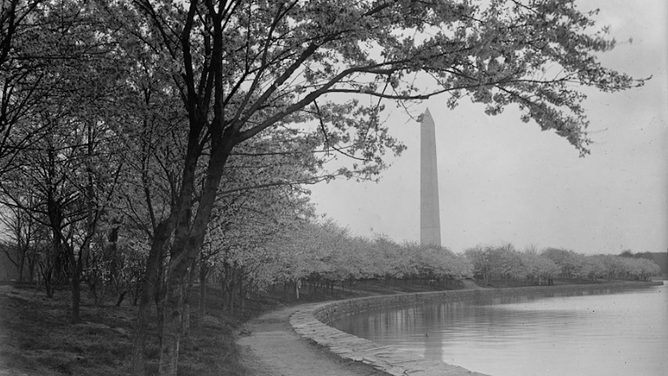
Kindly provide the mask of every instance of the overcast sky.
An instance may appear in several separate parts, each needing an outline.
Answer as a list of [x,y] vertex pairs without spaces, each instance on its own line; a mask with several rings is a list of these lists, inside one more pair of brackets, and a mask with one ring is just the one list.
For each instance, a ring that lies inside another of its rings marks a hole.
[[[636,252],[665,252],[668,248],[668,27],[668,6],[665,0],[585,0],[578,2],[578,8],[583,11],[600,7],[599,24],[611,26],[611,35],[621,42],[634,38],[632,43],[620,43],[616,49],[601,56],[601,61],[609,67],[640,77],[654,76],[644,87],[614,94],[590,92],[586,105],[589,110],[591,136],[595,141],[589,156],[580,159],[577,151],[564,139],[551,132],[542,132],[535,123],[521,123],[517,110],[510,108],[495,118],[484,115],[482,106],[472,104],[465,98],[455,110],[447,110],[444,97],[436,97],[414,109],[416,115],[428,106],[435,120],[438,155],[441,229],[443,245],[457,252],[479,244],[486,245],[510,242],[521,249],[527,246],[568,248],[584,254],[607,253],[616,254],[626,249]],[[358,235],[371,236],[382,233],[398,241],[419,241],[419,125],[399,109],[391,111],[391,132],[409,147],[383,175],[380,183],[359,183],[343,180],[312,186],[312,199],[319,213],[325,214]]]

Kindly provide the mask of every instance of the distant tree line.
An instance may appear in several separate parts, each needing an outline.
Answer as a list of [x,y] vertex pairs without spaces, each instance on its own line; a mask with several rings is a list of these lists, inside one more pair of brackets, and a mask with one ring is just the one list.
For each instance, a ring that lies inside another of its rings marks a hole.
[[476,275],[488,284],[490,280],[534,281],[538,284],[551,284],[555,278],[570,279],[605,279],[646,280],[651,276],[660,275],[660,267],[652,261],[645,258],[629,258],[622,255],[584,255],[570,250],[558,248],[547,248],[538,253],[533,247],[521,252],[515,249],[513,245],[508,244],[501,246],[476,247],[466,250],[466,255],[473,264]]
[[630,250],[625,250],[619,255],[623,257],[634,258],[643,258],[654,262],[660,266],[662,275],[663,274],[664,277],[668,276],[668,252],[642,252],[634,253]]

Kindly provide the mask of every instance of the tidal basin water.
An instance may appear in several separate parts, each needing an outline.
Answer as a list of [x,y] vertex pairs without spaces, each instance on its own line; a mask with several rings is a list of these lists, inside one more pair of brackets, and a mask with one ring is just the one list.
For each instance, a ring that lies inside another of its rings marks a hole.
[[427,358],[440,360],[494,376],[668,376],[668,284],[661,286],[617,292],[603,289],[593,292],[540,297],[507,297],[473,301],[436,304],[368,312],[341,318],[331,325],[338,329],[381,344],[394,346],[403,351],[415,352]]

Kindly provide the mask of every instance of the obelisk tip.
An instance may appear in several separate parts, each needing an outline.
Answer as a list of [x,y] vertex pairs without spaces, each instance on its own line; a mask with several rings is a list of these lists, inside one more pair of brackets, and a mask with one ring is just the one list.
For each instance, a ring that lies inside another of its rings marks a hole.
[[426,108],[426,110],[421,114],[417,117],[418,124],[419,123],[425,123],[423,122],[427,119],[432,119],[432,116],[428,108]]

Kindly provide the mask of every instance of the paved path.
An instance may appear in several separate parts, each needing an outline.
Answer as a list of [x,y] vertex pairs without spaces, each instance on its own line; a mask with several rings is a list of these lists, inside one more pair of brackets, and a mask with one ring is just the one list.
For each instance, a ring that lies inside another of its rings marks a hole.
[[[367,354],[369,358],[383,358],[376,352],[382,352],[384,347],[375,344],[368,354],[361,348],[345,348],[345,359],[331,351],[325,342],[305,339],[295,332],[290,322],[290,316],[301,309],[300,316],[313,307],[305,308],[309,305],[301,305],[271,311],[247,323],[237,342],[241,345],[244,364],[254,376],[385,376],[395,373],[393,368],[388,373],[375,369],[372,365],[353,360]],[[426,375],[483,375],[440,362],[426,360],[421,362],[422,368],[416,366],[417,374]],[[465,280],[465,289],[480,289],[473,281]],[[401,364],[414,364],[414,359],[398,359]],[[337,336],[324,333],[328,338],[336,340]]]
[[328,350],[309,343],[294,332],[289,322],[290,315],[300,309],[300,305],[276,310],[265,314],[247,323],[237,342],[242,346],[244,364],[257,376],[386,376],[387,374],[376,370],[368,365],[343,359]]

